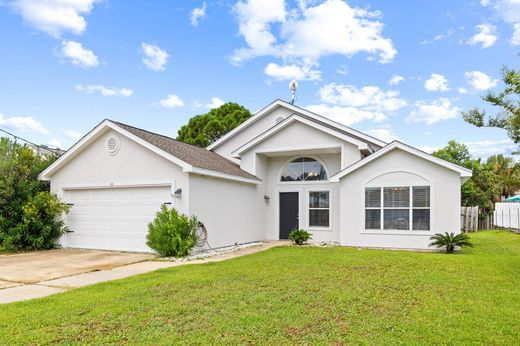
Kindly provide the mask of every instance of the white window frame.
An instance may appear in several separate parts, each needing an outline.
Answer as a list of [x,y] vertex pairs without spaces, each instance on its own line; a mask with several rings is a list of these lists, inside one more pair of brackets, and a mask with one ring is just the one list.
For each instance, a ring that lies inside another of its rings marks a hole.
[[[364,231],[382,231],[383,229],[383,188],[379,186],[365,186],[363,190],[363,205],[364,209],[363,214],[363,226]],[[380,225],[379,229],[366,228],[366,211],[367,209],[372,210],[379,210],[380,212]],[[378,207],[367,207],[366,204],[366,190],[367,188],[374,189],[379,189],[380,193],[380,206]]]
[[[429,234],[433,233],[433,185],[426,183],[422,184],[386,184],[373,186],[369,185],[364,186],[362,193],[363,195],[363,233],[401,234]],[[408,209],[409,213],[409,226],[407,230],[397,229],[384,229],[384,209],[395,210],[399,210]],[[384,188],[409,188],[409,207],[384,207]],[[413,230],[413,209],[429,209],[430,211],[429,230]],[[430,207],[413,207],[413,187],[429,187],[430,191]],[[380,229],[366,229],[366,209],[376,210],[380,210]],[[366,195],[365,193],[367,188],[380,188],[380,207],[366,207]]]
[[[331,189],[309,189],[307,192],[307,205],[306,203],[307,209],[306,207],[307,213],[307,225],[309,229],[314,230],[331,230],[332,216],[331,212],[332,208],[332,193]],[[328,210],[329,214],[329,222],[328,226],[311,226],[310,223],[310,211],[312,210]],[[310,194],[314,192],[319,192],[317,193],[327,192],[328,194],[329,200],[329,204],[328,208],[311,208],[310,205]]]
[[[310,185],[314,184],[318,185],[319,184],[329,184],[330,174],[329,169],[321,159],[314,155],[297,155],[299,156],[294,156],[284,162],[279,170],[278,175],[278,184],[283,185],[296,185],[301,184],[305,185],[306,184]],[[282,181],[281,179],[283,171],[287,165],[291,163],[295,160],[301,158],[308,158],[313,159],[320,163],[324,169],[327,175],[327,179],[323,180],[288,181]]]

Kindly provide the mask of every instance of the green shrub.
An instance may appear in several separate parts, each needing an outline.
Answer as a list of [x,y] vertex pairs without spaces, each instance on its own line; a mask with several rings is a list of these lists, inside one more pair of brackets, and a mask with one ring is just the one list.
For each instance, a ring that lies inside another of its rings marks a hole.
[[164,204],[157,213],[155,218],[148,226],[147,245],[162,256],[184,257],[189,255],[196,244],[198,240],[197,231],[198,221],[195,216],[190,217],[180,213],[174,208],[169,209]]
[[445,247],[446,253],[453,253],[456,246],[457,247],[473,247],[469,240],[469,238],[466,234],[462,233],[455,235],[452,231],[451,233],[445,232],[444,234],[438,233],[431,237],[430,236],[430,240],[434,240],[428,246],[434,246],[438,248]]
[[[10,251],[46,249],[52,247],[54,241],[62,232],[63,225],[55,222],[55,216],[59,215],[64,208],[55,196],[49,194],[49,182],[38,181],[38,174],[51,164],[56,159],[56,155],[36,153],[33,149],[6,138],[0,138],[0,248]],[[30,211],[35,209],[39,211],[36,214]],[[44,195],[38,195],[43,192],[47,193]]]
[[295,245],[302,245],[309,240],[312,239],[310,233],[304,230],[300,229],[295,229],[290,232],[288,239],[293,241]]
[[21,251],[44,250],[53,248],[56,240],[65,233],[66,229],[63,221],[58,218],[63,212],[68,212],[70,207],[59,200],[57,196],[47,192],[39,192],[34,197],[30,196],[27,202],[21,207],[22,219],[19,223],[5,230],[2,234],[2,244],[5,249],[9,251]]

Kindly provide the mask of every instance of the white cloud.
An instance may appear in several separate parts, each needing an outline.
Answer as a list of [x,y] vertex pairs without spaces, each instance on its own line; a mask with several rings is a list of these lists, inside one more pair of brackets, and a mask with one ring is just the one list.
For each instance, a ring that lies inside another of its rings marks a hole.
[[323,86],[319,92],[320,99],[324,102],[337,105],[363,108],[367,110],[373,110],[387,112],[393,112],[407,105],[406,101],[400,98],[399,97],[399,91],[384,91],[376,86],[365,86],[359,89],[354,86],[331,83]]
[[148,68],[156,71],[160,71],[164,70],[169,58],[169,54],[158,46],[153,44],[142,43],[142,51],[144,55],[142,61]]
[[450,100],[446,98],[442,98],[430,102],[424,101],[418,101],[415,103],[415,107],[410,114],[406,119],[406,122],[420,122],[425,123],[429,125],[441,121],[456,118],[460,112],[460,108],[459,108],[452,104]]
[[429,40],[425,40],[420,42],[421,44],[426,45],[431,44],[437,41],[443,40],[452,36],[453,35],[453,31],[452,29],[448,29],[445,33],[439,34],[435,36],[431,39]]
[[380,16],[380,12],[370,12],[364,9],[352,7],[340,0],[329,0],[312,7],[308,6],[307,1],[300,1],[298,8],[287,8],[284,0],[263,1],[259,0],[245,0],[237,2],[234,8],[239,24],[239,31],[248,46],[235,50],[231,60],[235,64],[239,64],[247,60],[260,56],[273,56],[282,58],[285,62],[312,65],[318,64],[321,57],[336,54],[350,56],[363,52],[378,56],[381,63],[385,63],[391,61],[397,53],[390,39],[382,36],[383,24],[377,20]]
[[290,80],[294,79],[299,80],[315,80],[320,79],[321,72],[316,70],[312,70],[310,66],[300,66],[295,64],[282,66],[275,63],[269,63],[264,70],[265,74],[277,80]]
[[49,131],[43,126],[41,122],[38,121],[31,117],[12,117],[8,118],[1,114],[0,115],[0,125],[8,129],[16,130],[21,131],[29,131],[36,132],[42,134],[48,134]]
[[449,90],[448,83],[447,79],[444,76],[440,74],[433,73],[428,80],[426,80],[424,84],[424,88],[429,91],[445,91]]
[[310,111],[316,113],[348,126],[357,123],[367,120],[378,122],[382,122],[388,119],[382,112],[365,110],[354,107],[346,107],[331,105],[321,104],[316,105],[311,105],[304,107]]
[[35,28],[55,37],[59,37],[62,33],[68,32],[75,34],[81,34],[86,30],[87,24],[84,16],[90,14],[95,3],[101,2],[101,0],[17,0],[10,3],[12,7],[17,13],[19,13],[27,24]]
[[495,87],[498,83],[498,79],[493,79],[488,75],[482,72],[478,71],[472,71],[464,73],[466,77],[469,85],[475,89],[480,91],[489,89]]
[[516,0],[481,0],[481,6],[490,6],[496,13],[500,19],[509,24],[513,25],[513,33],[510,39],[510,43],[513,45],[520,45],[520,1]]
[[204,1],[202,7],[198,8],[194,8],[191,12],[191,16],[190,18],[192,27],[193,26],[198,26],[199,20],[205,17],[206,13],[206,9],[207,5]]
[[403,76],[397,75],[393,75],[389,81],[388,83],[391,85],[398,85],[400,83],[405,81],[405,78]]
[[379,139],[385,142],[391,142],[395,140],[400,140],[397,136],[391,129],[387,128],[377,128],[379,129],[375,129],[364,131],[364,132],[369,135]]
[[338,74],[343,75],[347,75],[348,73],[348,67],[345,65],[341,65],[336,71]]
[[99,65],[99,60],[97,56],[90,50],[84,48],[81,43],[76,42],[72,41],[62,41],[62,44],[60,54],[61,56],[69,59],[71,63],[78,66],[87,68],[90,67],[94,67]]
[[125,88],[106,87],[102,85],[76,85],[75,88],[76,90],[84,92],[88,94],[91,94],[95,92],[99,92],[103,96],[119,96],[128,97],[132,95],[133,91],[129,89]]
[[83,137],[83,134],[80,132],[75,130],[69,129],[64,131],[64,136],[68,139],[76,141]]
[[211,103],[204,106],[204,107],[212,109],[217,108],[223,105],[225,102],[221,99],[217,97],[212,97],[211,102]]
[[470,152],[474,157],[478,157],[487,158],[487,157],[499,154],[506,154],[510,155],[514,152],[519,148],[511,141],[507,139],[508,140],[490,141],[489,140],[479,141],[465,142]]
[[376,122],[381,122],[387,119],[386,114],[397,110],[407,105],[406,101],[399,97],[399,92],[395,91],[384,91],[376,86],[366,86],[358,89],[354,86],[332,83],[322,86],[319,92],[320,100],[324,103],[308,106],[305,108],[344,124],[349,125],[363,121],[368,120]]
[[[506,139],[506,140],[491,141],[489,140],[479,141],[475,141],[463,142],[468,148],[473,157],[482,158],[486,158],[494,155],[501,154],[511,155],[511,154],[519,149],[511,140]],[[428,153],[432,153],[442,148],[444,146],[420,146],[417,148]]]
[[431,153],[430,154],[440,149],[442,147],[440,146],[417,146],[418,149],[427,153]]
[[496,26],[489,24],[482,24],[475,26],[477,33],[469,40],[466,43],[470,45],[480,45],[482,49],[490,47],[494,45],[498,37],[496,33]]
[[276,41],[276,36],[271,32],[270,24],[275,23],[283,22],[286,16],[285,1],[283,0],[264,1],[260,0],[250,0],[244,2],[239,0],[234,7],[234,11],[238,17],[239,25],[239,32],[244,38],[249,48],[242,48],[235,51],[232,60],[235,63],[240,63],[245,60],[258,56],[267,55],[280,55],[279,48],[275,47]]
[[520,45],[520,23],[514,23],[513,26],[513,35],[512,35],[510,40],[510,44],[516,46]]
[[466,94],[468,91],[466,88],[460,87],[459,86],[458,91],[460,94]]
[[516,0],[499,0],[497,1],[493,1],[493,7],[499,16],[506,22],[511,24],[520,22],[520,1]]
[[166,108],[171,108],[180,107],[184,106],[184,102],[181,98],[174,94],[169,94],[166,98],[159,101],[159,105]]
[[47,144],[48,144],[53,148],[61,148],[63,147],[62,144],[58,139],[54,138],[50,140],[49,140]]

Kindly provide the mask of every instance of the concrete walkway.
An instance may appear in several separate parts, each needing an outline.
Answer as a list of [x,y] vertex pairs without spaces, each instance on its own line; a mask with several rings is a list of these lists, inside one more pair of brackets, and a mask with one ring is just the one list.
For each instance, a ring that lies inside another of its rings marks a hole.
[[174,261],[146,260],[142,262],[125,265],[104,270],[99,270],[48,280],[29,283],[25,282],[7,281],[0,281],[0,304],[20,301],[43,297],[57,293],[102,282],[120,279],[161,269],[175,267],[190,264],[194,264],[223,261],[229,259],[260,252],[273,247],[288,244],[288,241],[268,241],[256,246],[249,247],[203,259],[198,259],[187,261]]

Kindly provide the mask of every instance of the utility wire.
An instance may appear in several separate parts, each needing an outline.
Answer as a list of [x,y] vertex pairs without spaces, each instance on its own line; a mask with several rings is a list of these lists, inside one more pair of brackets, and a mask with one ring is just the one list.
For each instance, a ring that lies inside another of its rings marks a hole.
[[30,145],[39,149],[40,150],[46,151],[54,154],[60,156],[63,154],[63,151],[57,149],[53,149],[48,147],[36,144],[19,136],[15,135],[14,134],[0,128],[0,132],[6,133],[8,135],[12,137],[16,140],[20,140]]

